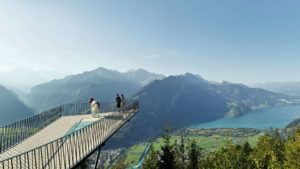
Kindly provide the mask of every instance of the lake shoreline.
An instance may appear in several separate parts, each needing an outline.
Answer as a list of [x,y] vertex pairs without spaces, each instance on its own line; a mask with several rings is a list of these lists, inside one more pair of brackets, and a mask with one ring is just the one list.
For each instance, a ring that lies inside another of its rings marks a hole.
[[279,128],[283,128],[295,119],[300,117],[300,105],[290,105],[286,106],[279,106],[252,111],[244,115],[237,117],[226,117],[209,122],[205,123],[195,124],[188,126],[188,128],[199,129],[204,128],[202,129],[219,128],[254,128],[258,129]]

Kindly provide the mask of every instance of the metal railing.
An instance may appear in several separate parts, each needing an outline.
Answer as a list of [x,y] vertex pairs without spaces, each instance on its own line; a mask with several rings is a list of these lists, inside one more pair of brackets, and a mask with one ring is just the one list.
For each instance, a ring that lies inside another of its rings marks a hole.
[[[124,125],[130,118],[134,116],[139,109],[139,102],[135,101],[124,107],[120,113],[116,112],[111,115],[106,117],[87,126],[65,136],[19,155],[0,161],[0,168],[4,169],[9,168],[25,168],[36,169],[43,168],[48,169],[65,168],[65,169],[74,167],[78,163],[100,146]],[[72,111],[64,111],[67,114],[61,113],[67,115],[73,114]],[[68,109],[68,106],[61,106],[62,112],[63,112],[63,108]],[[89,112],[87,110],[82,112]]]
[[[89,103],[73,103],[69,104],[64,104],[38,114],[32,116],[22,120],[0,127],[0,153],[1,153],[21,142],[31,136],[62,116],[78,115],[85,114],[91,114],[90,107]],[[112,112],[116,111],[116,108],[112,102],[100,102],[100,113],[105,112]]]
[[41,113],[27,118],[23,120],[19,121],[0,127],[0,153],[4,152],[5,151],[11,147],[21,142],[27,138],[31,136],[43,128],[57,119],[61,117],[62,113],[62,107],[60,106]]

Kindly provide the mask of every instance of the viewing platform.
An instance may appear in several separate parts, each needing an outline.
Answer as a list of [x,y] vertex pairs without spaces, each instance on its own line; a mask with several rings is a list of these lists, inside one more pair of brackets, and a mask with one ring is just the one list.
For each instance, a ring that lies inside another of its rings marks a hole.
[[[123,107],[119,112],[112,103],[104,102],[99,104],[101,111],[96,117],[92,117],[89,104],[83,103],[65,104],[17,122],[4,126],[0,127],[0,169],[11,169],[15,168],[26,169],[55,169],[59,168],[62,169],[73,168],[96,151],[99,150],[98,157],[101,148],[109,138],[113,135],[135,115],[139,110],[139,101],[134,101]],[[95,167],[96,169],[98,162],[98,158]]]

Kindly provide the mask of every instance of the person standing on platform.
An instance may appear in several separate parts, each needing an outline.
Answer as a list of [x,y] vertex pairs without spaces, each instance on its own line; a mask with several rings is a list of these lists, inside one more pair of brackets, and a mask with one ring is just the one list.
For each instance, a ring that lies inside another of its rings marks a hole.
[[126,100],[123,94],[121,94],[121,105],[122,111],[125,111]]
[[100,103],[93,98],[90,98],[89,101],[89,103],[91,107],[91,112],[93,117],[97,117],[99,114],[100,107]]
[[116,99],[115,97],[116,103],[116,105],[119,112],[120,112],[121,103],[121,99],[118,93]]

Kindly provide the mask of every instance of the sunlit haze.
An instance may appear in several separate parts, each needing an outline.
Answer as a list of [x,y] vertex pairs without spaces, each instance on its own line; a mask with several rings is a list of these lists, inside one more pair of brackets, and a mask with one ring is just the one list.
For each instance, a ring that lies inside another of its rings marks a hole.
[[[187,1],[174,0],[134,1],[130,0],[120,1],[25,1],[19,1],[12,0],[0,2],[0,75],[16,69],[20,71],[25,70],[36,72],[47,72],[51,74],[50,78],[73,74],[101,67],[123,71],[131,69],[143,68],[149,71],[168,75],[189,72],[201,75],[206,79],[216,81],[229,81],[248,84],[272,81],[299,81],[300,64],[300,22],[299,1],[265,0],[267,1],[255,0],[250,1],[230,0],[205,1],[201,0]],[[27,73],[34,80],[34,74]],[[13,78],[19,78],[16,72]]]

